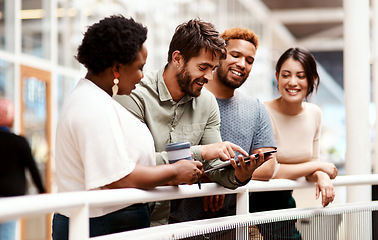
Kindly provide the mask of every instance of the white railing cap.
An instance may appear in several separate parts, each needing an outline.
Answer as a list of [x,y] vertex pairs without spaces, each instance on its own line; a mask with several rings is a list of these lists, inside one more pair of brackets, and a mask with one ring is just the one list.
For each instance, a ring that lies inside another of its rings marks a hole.
[[[260,181],[252,180],[246,185],[233,190],[227,189],[215,183],[203,183],[200,191],[197,184],[189,185],[171,186],[157,187],[152,190],[144,190],[131,188],[127,189],[103,190],[62,193],[44,194],[15,197],[0,198],[0,221],[5,221],[28,215],[51,213],[59,210],[77,208],[87,205],[91,207],[107,206],[123,204],[128,204],[166,200],[222,194],[227,194],[260,191],[285,190],[314,187],[314,183],[310,183],[303,179],[297,180],[277,179],[273,179],[269,181]],[[378,174],[373,174],[369,175],[338,176],[336,179],[332,180],[333,186],[367,185],[378,184]]]

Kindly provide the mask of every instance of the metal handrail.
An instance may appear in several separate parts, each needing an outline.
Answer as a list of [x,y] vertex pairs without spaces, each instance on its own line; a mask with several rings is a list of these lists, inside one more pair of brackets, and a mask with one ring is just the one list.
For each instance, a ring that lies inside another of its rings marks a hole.
[[[269,181],[260,181],[252,180],[246,185],[233,190],[227,189],[215,183],[204,183],[200,191],[197,185],[186,185],[157,187],[152,190],[144,190],[131,188],[127,189],[102,190],[62,193],[45,194],[3,198],[0,198],[0,220],[1,222],[17,218],[24,216],[49,213],[66,209],[70,209],[75,213],[71,216],[70,227],[70,239],[89,239],[87,232],[82,230],[88,225],[89,211],[90,207],[100,207],[116,205],[123,205],[137,203],[204,196],[237,193],[238,205],[237,214],[248,213],[248,192],[297,189],[314,187],[314,183],[310,183],[304,180],[273,179]],[[335,187],[343,186],[362,185],[378,185],[378,174],[371,174],[369,175],[359,175],[339,176],[331,181]],[[80,233],[71,232],[77,228],[80,228]],[[71,229],[71,222],[75,222],[76,226]]]

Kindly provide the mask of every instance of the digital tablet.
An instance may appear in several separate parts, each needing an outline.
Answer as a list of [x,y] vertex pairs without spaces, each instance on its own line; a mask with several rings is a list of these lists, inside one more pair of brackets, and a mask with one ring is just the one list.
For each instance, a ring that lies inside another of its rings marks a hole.
[[[232,166],[230,161],[227,161],[222,164],[216,166],[212,168],[205,171],[203,172],[205,173],[222,168],[226,167],[231,165]],[[264,154],[264,158],[268,156],[273,153],[275,153],[278,151],[276,150],[273,150],[262,153]],[[246,164],[250,162],[250,158],[249,156],[244,158]],[[259,158],[259,154],[257,153],[252,155],[255,156],[255,160],[257,160]],[[235,159],[236,163],[238,164],[238,159]]]

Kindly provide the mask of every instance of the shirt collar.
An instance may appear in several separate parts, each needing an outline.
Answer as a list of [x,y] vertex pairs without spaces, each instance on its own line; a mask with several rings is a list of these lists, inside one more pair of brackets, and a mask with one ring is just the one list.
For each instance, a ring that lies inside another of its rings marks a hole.
[[[160,101],[170,101],[176,103],[172,98],[168,89],[164,81],[163,75],[164,71],[167,66],[167,65],[159,69],[157,79],[157,85]],[[186,95],[184,95],[183,98],[180,99],[178,103],[185,103],[193,99],[193,97]]]

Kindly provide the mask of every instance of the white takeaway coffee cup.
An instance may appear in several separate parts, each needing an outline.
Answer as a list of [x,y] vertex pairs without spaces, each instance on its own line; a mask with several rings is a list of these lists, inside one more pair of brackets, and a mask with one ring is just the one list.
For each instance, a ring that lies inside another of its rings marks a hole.
[[165,150],[167,152],[169,163],[173,163],[180,160],[184,159],[188,160],[192,160],[191,152],[190,149],[191,145],[190,142],[186,141],[185,142],[181,142],[173,143],[166,145]]

